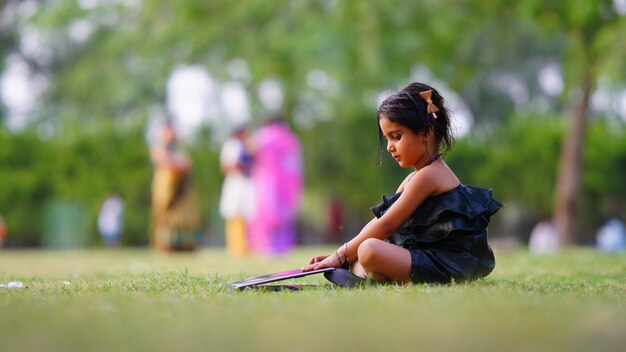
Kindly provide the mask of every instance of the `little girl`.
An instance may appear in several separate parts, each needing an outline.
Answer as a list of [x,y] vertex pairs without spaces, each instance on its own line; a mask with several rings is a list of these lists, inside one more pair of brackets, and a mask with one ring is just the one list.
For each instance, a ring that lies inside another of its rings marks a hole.
[[491,216],[503,205],[492,199],[492,191],[462,184],[442,158],[452,147],[454,141],[451,132],[450,118],[442,97],[434,88],[422,83],[412,83],[383,101],[377,112],[381,153],[386,139],[387,150],[402,168],[415,168],[399,186],[395,194],[383,195],[383,202],[371,208],[376,217],[363,228],[358,235],[328,256],[314,256],[302,270],[308,271],[331,267],[339,269],[324,273],[330,281],[343,286],[352,286],[360,283],[368,276],[373,282],[420,283],[443,283],[458,282],[487,276],[495,267],[494,255],[487,241],[487,226]]

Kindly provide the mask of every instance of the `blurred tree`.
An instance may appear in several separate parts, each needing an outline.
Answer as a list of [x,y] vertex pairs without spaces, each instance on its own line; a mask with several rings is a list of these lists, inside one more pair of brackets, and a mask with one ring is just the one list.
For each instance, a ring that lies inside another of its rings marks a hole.
[[[488,115],[503,113],[507,116],[514,116],[512,108],[518,111],[543,114],[540,110],[548,108],[557,114],[565,114],[569,108],[571,117],[568,132],[563,139],[559,161],[558,185],[555,190],[554,216],[558,224],[560,241],[564,245],[576,243],[581,235],[576,220],[580,218],[577,203],[581,193],[582,155],[586,126],[590,111],[590,99],[597,87],[598,80],[602,79],[618,87],[623,87],[626,50],[626,44],[620,39],[626,32],[623,6],[612,0],[576,1],[547,4],[541,1],[528,0],[515,3],[514,7],[507,1],[476,2],[466,1],[456,5],[468,14],[465,27],[470,34],[461,36],[458,62],[466,62],[465,76],[473,76],[475,84],[461,88],[476,117],[484,119],[482,113]],[[550,97],[556,93],[548,91],[541,81],[542,71],[552,63],[561,67],[564,77],[564,86],[559,96]],[[485,134],[494,124],[488,123],[485,129],[473,131]],[[501,123],[507,117],[499,119],[487,119]],[[503,94],[512,99],[498,99]],[[486,108],[477,107],[476,103],[490,107]],[[490,65],[488,69],[481,69],[481,65]]]
[[626,21],[623,15],[618,13],[613,0],[580,0],[548,3],[528,0],[516,4],[522,13],[532,18],[539,32],[543,33],[550,40],[556,35],[562,37],[567,45],[560,53],[559,60],[564,64],[565,83],[567,98],[573,98],[569,130],[563,141],[555,197],[554,215],[561,245],[570,245],[575,243],[579,235],[577,220],[580,214],[577,203],[580,192],[583,165],[582,160],[583,146],[590,107],[591,96],[595,89],[599,78],[603,76],[611,77],[611,81],[625,81],[624,71],[626,52],[626,43],[621,39],[626,33]]

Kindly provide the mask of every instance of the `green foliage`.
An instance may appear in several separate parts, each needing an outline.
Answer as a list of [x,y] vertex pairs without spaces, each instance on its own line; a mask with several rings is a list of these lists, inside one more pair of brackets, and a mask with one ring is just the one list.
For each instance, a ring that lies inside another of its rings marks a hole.
[[611,123],[594,123],[589,130],[587,144],[593,144],[594,148],[585,148],[584,155],[583,192],[581,206],[581,214],[590,221],[589,225],[598,227],[609,217],[626,218],[626,184],[624,184],[622,175],[626,175],[626,125],[618,120]]
[[186,148],[192,162],[192,181],[198,197],[198,204],[204,233],[209,241],[220,244],[221,240],[215,240],[222,236],[221,226],[223,221],[218,213],[219,200],[223,178],[219,170],[219,151],[215,144],[211,142],[210,131],[203,129],[194,142]]
[[504,199],[523,205],[537,215],[547,215],[551,213],[553,198],[554,185],[564,127],[564,121],[557,118],[520,117],[512,120],[500,129],[496,131],[488,144],[489,152],[482,164],[475,165],[482,180],[491,180],[491,184]]
[[12,135],[3,129],[0,135],[3,147],[0,153],[0,166],[2,178],[0,182],[0,211],[6,219],[9,229],[9,241],[18,244],[35,244],[40,242],[43,226],[44,208],[50,201],[65,200],[77,202],[87,209],[90,216],[90,224],[95,238],[95,217],[103,200],[109,191],[116,189],[124,196],[127,206],[125,220],[124,238],[126,243],[144,243],[148,217],[150,168],[141,130],[121,134],[110,127],[100,129],[96,134],[87,134],[75,139],[60,139],[42,140],[34,133],[29,131]]
[[[463,182],[494,189],[494,197],[506,204],[512,204],[520,208],[531,223],[541,218],[550,216],[553,208],[555,181],[566,120],[550,117],[519,116],[493,132],[492,137],[486,140],[469,137],[458,141],[446,160]],[[620,177],[614,176],[626,174],[626,130],[623,122],[615,121],[608,123],[602,119],[591,122],[589,134],[586,139],[583,160],[583,172],[580,219],[584,242],[592,242],[598,226],[610,216],[625,218],[626,214],[623,210],[626,197],[626,189]]]
[[54,186],[51,180],[54,166],[51,162],[53,153],[50,149],[45,147],[35,134],[29,133],[14,135],[4,129],[0,129],[0,187],[0,214],[6,219],[9,235],[14,231],[19,234],[18,241],[28,243],[35,242],[41,233],[42,227],[41,204],[54,193]]
[[[40,244],[44,228],[46,206],[61,201],[70,201],[86,209],[89,218],[91,243],[98,243],[95,223],[101,204],[110,191],[118,191],[125,200],[124,224],[122,240],[125,245],[147,244],[150,219],[150,187],[152,172],[148,151],[141,128],[123,129],[105,121],[91,132],[83,131],[77,135],[41,140],[35,132],[10,133],[4,129],[0,131],[0,214],[6,219],[9,229],[9,243],[16,245],[29,245]],[[221,180],[218,170],[218,155],[215,147],[206,136],[187,148],[194,163],[193,178],[198,194],[200,210],[206,226],[212,226]]]

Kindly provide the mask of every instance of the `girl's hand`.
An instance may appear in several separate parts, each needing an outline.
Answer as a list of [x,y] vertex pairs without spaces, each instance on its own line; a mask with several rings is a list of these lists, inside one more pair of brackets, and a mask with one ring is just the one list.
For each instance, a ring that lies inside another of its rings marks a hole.
[[313,264],[318,263],[322,261],[328,257],[329,256],[324,255],[322,256],[315,256],[310,259],[308,263],[309,264]]
[[340,268],[341,264],[335,254],[328,256],[316,256],[310,259],[307,265],[301,269],[304,272],[326,268]]

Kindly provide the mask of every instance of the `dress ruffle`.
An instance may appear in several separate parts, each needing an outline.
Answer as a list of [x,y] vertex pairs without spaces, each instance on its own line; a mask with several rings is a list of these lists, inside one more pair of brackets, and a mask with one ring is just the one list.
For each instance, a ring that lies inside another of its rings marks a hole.
[[[475,233],[484,231],[490,221],[490,217],[500,209],[503,205],[493,199],[492,190],[461,184],[450,191],[427,198],[388,240],[393,243],[406,247],[421,247],[421,244],[438,241],[446,237],[452,232],[459,231]],[[383,201],[370,209],[377,217],[381,217],[403,193],[383,195]]]

